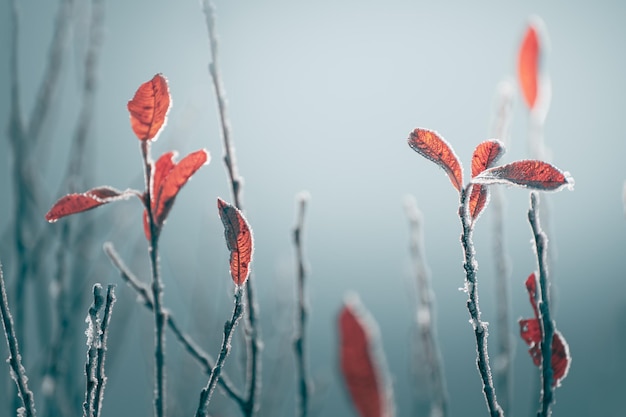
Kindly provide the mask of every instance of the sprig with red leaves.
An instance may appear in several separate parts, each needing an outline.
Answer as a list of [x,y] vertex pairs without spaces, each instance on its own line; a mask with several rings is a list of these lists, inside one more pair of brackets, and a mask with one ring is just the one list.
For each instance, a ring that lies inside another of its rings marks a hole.
[[155,416],[162,417],[165,411],[165,368],[164,355],[166,314],[162,304],[163,287],[159,271],[158,243],[160,234],[178,193],[197,170],[209,162],[209,155],[205,148],[191,153],[178,162],[174,160],[176,152],[166,152],[155,162],[151,159],[150,148],[151,143],[156,140],[166,123],[171,101],[167,80],[162,74],[156,74],[152,79],[142,84],[128,103],[132,130],[140,141],[145,177],[145,188],[143,192],[131,189],[120,191],[106,186],[94,188],[83,193],[68,194],[57,201],[44,217],[50,222],[54,222],[63,217],[92,209],[110,202],[129,198],[134,195],[140,199],[145,208],[143,215],[144,232],[149,244],[152,274],[152,291],[155,321]]
[[240,210],[220,198],[217,200],[218,212],[224,227],[226,244],[230,254],[230,259],[229,263],[231,276],[235,285],[235,291],[234,300],[235,304],[231,318],[225,323],[223,340],[217,361],[210,374],[206,387],[201,392],[196,417],[208,417],[208,406],[213,392],[216,386],[226,359],[230,352],[232,336],[236,327],[244,312],[243,295],[250,271],[254,248],[252,229]]
[[549,281],[546,257],[548,240],[540,225],[538,205],[538,196],[534,191],[531,195],[528,217],[532,230],[538,263],[539,277],[532,272],[526,281],[526,286],[534,313],[534,318],[519,320],[521,338],[530,346],[529,351],[534,364],[541,368],[542,383],[541,404],[538,413],[538,417],[548,417],[551,412],[551,407],[554,402],[554,389],[559,386],[567,374],[571,363],[571,357],[569,353],[569,347],[563,336],[556,328],[555,322],[551,317],[549,289]]
[[483,385],[483,391],[491,417],[503,416],[502,409],[498,403],[493,383],[487,348],[487,324],[481,320],[481,314],[478,301],[477,276],[477,265],[472,235],[475,222],[489,201],[489,190],[487,186],[493,184],[504,184],[545,191],[556,191],[566,187],[573,188],[573,180],[568,174],[545,162],[536,160],[522,160],[499,166],[493,166],[504,152],[504,145],[498,140],[488,140],[478,145],[473,153],[471,181],[464,187],[462,166],[450,145],[437,133],[429,129],[417,128],[409,135],[408,145],[421,155],[437,164],[448,174],[453,186],[459,193],[460,204],[458,212],[462,227],[461,241],[464,254],[465,288],[468,293],[467,305],[475,335],[477,350],[477,365]]

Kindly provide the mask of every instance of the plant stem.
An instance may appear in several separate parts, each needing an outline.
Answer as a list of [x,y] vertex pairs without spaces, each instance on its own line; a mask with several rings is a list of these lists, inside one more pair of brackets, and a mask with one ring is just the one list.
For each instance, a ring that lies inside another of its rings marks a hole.
[[[234,145],[231,136],[230,123],[227,112],[226,98],[219,68],[218,44],[215,20],[215,9],[210,0],[202,0],[203,11],[205,15],[209,38],[211,54],[211,61],[209,65],[209,70],[212,79],[218,106],[224,147],[224,161],[227,171],[235,205],[239,210],[243,211],[241,192],[242,180],[238,173]],[[262,346],[258,321],[253,279],[248,279],[246,283],[247,324],[246,329],[247,348],[246,387],[246,401],[242,409],[246,417],[254,416],[257,408],[257,399],[260,391],[261,363],[260,355]]]
[[164,366],[165,346],[165,336],[164,332],[165,318],[166,314],[162,306],[162,301],[163,285],[160,278],[158,248],[159,228],[156,224],[152,207],[151,185],[153,164],[150,157],[150,140],[141,141],[141,147],[145,170],[145,206],[148,214],[148,218],[150,229],[150,243],[149,248],[152,276],[152,284],[151,284],[155,325],[155,395],[154,404],[156,417],[163,417],[166,409],[165,400],[165,371]]
[[87,356],[87,360],[85,366],[86,381],[85,400],[83,404],[83,417],[94,417],[94,412],[95,391],[98,384],[98,379],[96,378],[97,356],[97,352],[100,339],[100,320],[98,316],[101,309],[104,303],[104,297],[102,294],[102,286],[98,283],[93,286],[93,302],[88,311],[88,318],[87,343],[88,347]]
[[[144,306],[153,311],[154,307],[149,289],[133,274],[121,259],[111,242],[106,242],[103,249],[119,272],[122,278],[129,286],[135,290],[140,297]],[[181,330],[171,313],[167,312],[166,317],[168,326],[173,333],[189,354],[198,362],[203,366],[206,373],[210,374],[213,368],[214,361],[208,353],[204,352],[200,346],[188,335]],[[245,399],[236,389],[228,376],[222,372],[218,382],[229,396],[243,409],[245,404]]]
[[215,388],[225,361],[231,350],[231,342],[234,331],[238,323],[244,312],[244,306],[242,300],[242,293],[244,290],[242,286],[237,286],[235,292],[235,306],[230,320],[225,323],[224,330],[224,335],[219,355],[217,361],[210,374],[207,386],[201,392],[199,404],[195,417],[208,417],[208,405]]
[[298,379],[298,416],[305,417],[308,415],[309,405],[309,397],[311,390],[311,383],[308,375],[306,363],[306,346],[305,342],[306,336],[305,331],[308,315],[308,311],[305,294],[305,288],[306,270],[304,262],[302,239],[306,206],[309,197],[307,192],[299,193],[298,200],[298,209],[297,222],[293,232],[294,244],[296,252],[297,274],[297,296],[298,306],[296,322],[296,334],[294,342]]
[[405,209],[410,225],[410,253],[414,266],[418,295],[416,320],[423,350],[424,365],[428,376],[430,392],[430,417],[445,417],[448,413],[448,399],[441,353],[437,343],[436,330],[436,317],[434,305],[434,296],[431,285],[431,280],[426,265],[423,249],[422,217],[414,197],[408,196],[405,201]]
[[555,329],[554,324],[550,314],[550,303],[548,273],[546,254],[548,241],[546,236],[541,228],[538,208],[539,198],[537,193],[531,191],[530,198],[530,208],[528,212],[528,217],[533,233],[535,243],[539,272],[539,284],[537,294],[536,293],[539,318],[542,330],[541,350],[542,354],[542,363],[541,370],[542,382],[541,407],[538,413],[538,417],[549,417],[551,414],[551,406],[554,400],[553,377],[553,372],[551,359],[552,351],[552,345]]
[[503,417],[503,412],[497,400],[489,362],[487,343],[488,333],[487,324],[481,320],[478,297],[477,276],[476,272],[478,267],[475,258],[475,251],[472,239],[473,228],[469,212],[469,196],[471,195],[472,183],[462,189],[460,198],[459,215],[461,221],[462,227],[461,241],[464,253],[464,261],[463,265],[466,275],[466,279],[465,283],[468,294],[467,306],[470,316],[475,336],[477,348],[477,366],[483,385],[483,391],[487,404],[489,412],[492,417]]
[[34,417],[36,413],[34,402],[33,394],[28,387],[26,372],[22,364],[19,350],[18,341],[16,337],[14,326],[13,319],[10,313],[4,280],[2,272],[2,266],[0,262],[0,315],[2,319],[5,335],[10,354],[8,361],[12,371],[12,376],[16,384],[19,396],[22,401],[24,413],[25,417]]
[[95,401],[93,409],[94,413],[94,417],[100,417],[102,405],[104,395],[104,391],[107,380],[105,373],[105,362],[107,346],[108,331],[111,315],[111,311],[116,299],[114,292],[115,285],[109,284],[107,287],[107,293],[103,316],[100,327],[99,343],[97,351],[97,358],[96,377],[97,383],[94,397]]

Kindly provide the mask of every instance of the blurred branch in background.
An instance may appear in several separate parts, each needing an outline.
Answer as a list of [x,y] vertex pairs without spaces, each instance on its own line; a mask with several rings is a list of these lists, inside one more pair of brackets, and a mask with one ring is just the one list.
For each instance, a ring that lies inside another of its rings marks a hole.
[[[504,224],[505,200],[501,187],[491,187],[491,196],[493,208],[492,238],[493,256],[495,266],[495,289],[497,348],[494,364],[494,380],[504,414],[508,415],[512,406],[513,386],[513,337],[510,324],[511,316],[511,297],[509,284],[511,272],[510,260],[505,248]],[[496,107],[492,133],[494,138],[501,140],[506,148],[509,143],[509,130],[514,94],[514,87],[510,81],[503,81],[498,86],[496,97]]]
[[[444,417],[448,415],[448,398],[441,351],[438,345],[436,323],[435,300],[430,277],[425,259],[423,247],[422,215],[418,208],[416,199],[410,195],[405,198],[404,206],[410,227],[410,254],[415,274],[416,290],[417,288],[415,325],[419,334],[419,346],[415,346],[413,358],[414,368],[420,383],[425,383],[429,399],[429,417]],[[423,387],[417,386],[415,397],[419,397],[418,393]]]

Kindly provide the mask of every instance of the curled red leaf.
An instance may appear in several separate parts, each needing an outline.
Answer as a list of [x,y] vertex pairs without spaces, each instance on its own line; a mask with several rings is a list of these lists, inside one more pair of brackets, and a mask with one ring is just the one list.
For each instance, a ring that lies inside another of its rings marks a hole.
[[[176,196],[180,190],[200,167],[208,163],[210,159],[210,154],[204,149],[190,153],[179,162],[175,162],[176,152],[171,151],[163,154],[154,164],[152,171],[151,190],[151,207],[153,216],[156,226],[160,229],[163,225],[174,203]],[[144,231],[148,240],[150,240],[150,230],[148,214],[144,212],[143,220],[144,226]]]
[[461,164],[451,147],[437,132],[431,130],[420,128],[415,128],[408,139],[408,143],[411,148],[426,158],[434,162],[446,171],[454,187],[460,192],[463,185],[463,177]]
[[[472,158],[471,171],[472,179],[481,172],[490,167],[504,154],[505,150],[503,143],[495,139],[482,142],[478,145],[474,151]],[[486,206],[489,200],[489,191],[487,186],[475,184],[472,189],[469,202],[469,210],[472,221],[475,221]]]
[[130,113],[131,126],[138,139],[143,141],[148,140],[152,140],[156,138],[164,126],[171,103],[170,95],[166,78],[161,74],[156,74],[151,80],[144,83],[138,88],[132,100],[129,101],[127,107]]
[[538,93],[539,77],[540,48],[538,32],[534,25],[530,25],[524,35],[519,52],[518,61],[518,75],[521,88],[525,101],[530,109],[533,109],[536,103]]
[[[543,334],[539,319],[538,307],[536,297],[536,290],[537,286],[535,273],[531,273],[526,281],[526,285],[530,300],[534,313],[534,318],[519,320],[520,330],[521,337],[529,347],[529,353],[535,366],[541,366],[542,361],[541,342],[543,338]],[[552,386],[560,386],[561,381],[566,377],[571,363],[571,357],[569,353],[569,346],[560,332],[555,329],[552,340],[551,364],[553,375]]]
[[252,231],[247,221],[239,209],[218,197],[218,212],[224,226],[226,243],[230,253],[230,270],[232,279],[236,285],[243,285],[249,277],[250,269],[250,264],[252,260],[254,245]]
[[102,186],[90,190],[84,193],[76,193],[66,195],[58,200],[50,209],[45,216],[46,220],[50,222],[55,222],[61,218],[69,215],[86,211],[115,200],[126,199],[135,193],[131,190],[121,191],[106,186]]
[[338,319],[340,346],[340,365],[342,374],[353,404],[361,417],[387,417],[392,415],[389,404],[387,388],[385,384],[380,364],[375,355],[376,346],[379,342],[377,327],[358,299],[346,303],[340,312]]
[[522,160],[487,169],[478,174],[472,181],[476,184],[501,184],[514,185],[538,190],[549,191],[556,191],[566,187],[572,189],[574,184],[574,180],[567,172],[563,172],[549,163],[536,160]]

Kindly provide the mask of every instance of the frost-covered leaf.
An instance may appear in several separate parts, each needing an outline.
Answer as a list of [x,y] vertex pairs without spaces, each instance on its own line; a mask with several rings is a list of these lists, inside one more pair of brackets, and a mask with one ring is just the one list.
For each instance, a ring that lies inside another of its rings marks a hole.
[[[541,344],[543,337],[542,329],[539,319],[538,309],[536,295],[537,283],[536,276],[533,272],[526,280],[526,286],[535,317],[528,319],[519,319],[520,331],[520,336],[529,347],[529,353],[535,366],[541,366],[542,360]],[[553,377],[552,386],[560,386],[560,384],[567,374],[571,363],[571,357],[569,353],[569,346],[560,332],[555,329],[552,340],[551,367],[552,365]]]
[[382,358],[376,355],[380,342],[377,327],[356,296],[355,298],[345,303],[338,317],[338,321],[340,344],[340,365],[345,384],[354,406],[361,417],[390,417],[393,413],[390,401],[391,392],[385,380],[384,369],[380,362]]
[[515,162],[487,169],[482,172],[472,179],[472,182],[476,184],[499,184],[514,185],[532,189],[547,191],[556,191],[566,187],[572,189],[574,184],[574,180],[567,172],[563,172],[549,163],[536,160],[521,160]]
[[204,149],[202,149],[191,153],[183,158],[180,162],[176,163],[172,161],[171,156],[165,159],[169,162],[164,162],[162,170],[164,172],[159,173],[159,165],[157,160],[154,185],[154,213],[156,218],[157,224],[162,225],[170,211],[176,197],[179,191],[199,168],[209,162],[209,153]]
[[[471,168],[472,179],[481,172],[490,167],[504,154],[505,150],[503,143],[495,139],[491,139],[483,142],[477,146],[473,153]],[[486,206],[489,200],[489,190],[487,186],[483,185],[474,184],[472,188],[472,192],[470,196],[469,205],[469,210],[472,221],[475,221]]]
[[421,155],[434,162],[446,171],[454,187],[460,192],[463,185],[463,178],[462,167],[457,157],[449,144],[436,132],[431,130],[420,128],[416,128],[410,135],[408,142],[409,146]]
[[50,209],[45,216],[46,220],[50,222],[54,222],[63,217],[74,214],[86,211],[107,203],[114,201],[128,198],[137,193],[131,190],[120,191],[108,186],[103,186],[92,189],[84,193],[75,193],[66,195],[58,200]]
[[225,230],[225,238],[230,254],[230,270],[232,279],[236,285],[243,285],[248,278],[254,249],[254,245],[252,231],[247,221],[239,209],[218,197],[218,211]]
[[144,83],[138,88],[132,100],[129,101],[127,107],[130,113],[131,127],[138,138],[143,141],[148,140],[152,140],[156,138],[164,126],[166,121],[171,102],[170,95],[166,78],[161,74],[156,74],[151,80]]
[[[191,153],[178,162],[175,161],[176,153],[172,151],[165,153],[154,163],[152,171],[151,190],[151,208],[155,223],[158,229],[162,227],[174,203],[176,196],[180,190],[200,167],[209,163],[210,159],[209,153],[204,149],[202,149]],[[149,217],[147,211],[144,211],[143,218],[144,231],[147,239],[150,240],[150,232]]]

